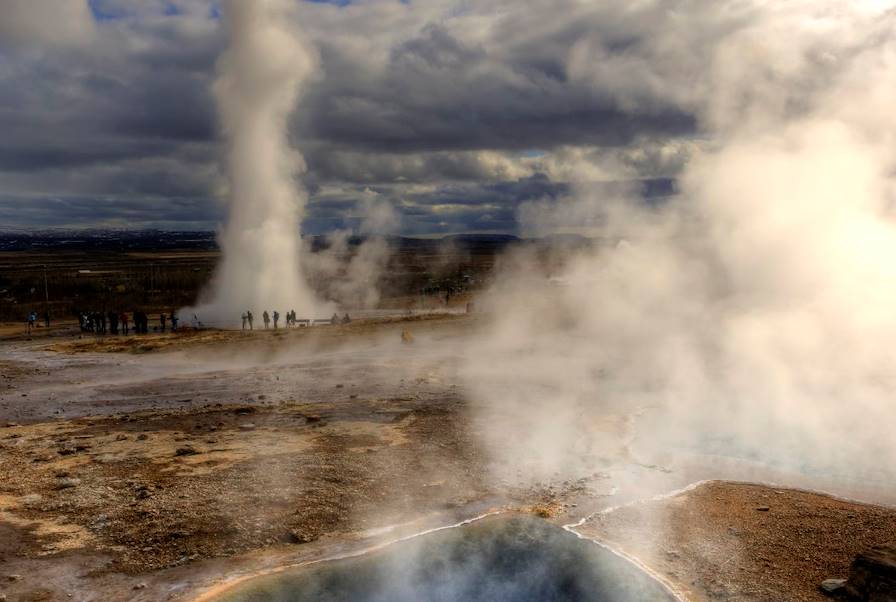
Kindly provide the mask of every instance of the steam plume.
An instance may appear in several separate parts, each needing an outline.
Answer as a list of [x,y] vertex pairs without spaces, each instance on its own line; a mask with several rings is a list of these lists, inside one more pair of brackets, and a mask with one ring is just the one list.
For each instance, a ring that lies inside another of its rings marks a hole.
[[297,37],[286,16],[288,4],[285,0],[228,0],[224,6],[230,37],[230,47],[220,59],[214,92],[224,133],[228,142],[227,164],[229,171],[230,218],[220,240],[223,256],[207,302],[198,312],[205,323],[235,323],[247,308],[259,313],[263,308],[280,310],[295,309],[300,316],[313,316],[317,304],[301,273],[299,225],[307,195],[294,182],[295,173],[304,169],[303,157],[288,146],[287,121],[297,101],[302,86],[316,68],[316,54]]
[[743,26],[722,39],[694,88],[706,93],[693,104],[713,141],[686,169],[678,198],[656,209],[636,202],[600,202],[583,186],[569,202],[591,215],[605,246],[569,261],[558,286],[552,286],[522,270],[509,270],[490,300],[498,319],[465,368],[473,396],[491,419],[488,441],[498,459],[523,468],[525,479],[593,469],[595,460],[621,445],[616,435],[595,424],[598,417],[644,409],[640,445],[659,456],[674,448],[757,458],[801,471],[837,473],[856,478],[892,479],[896,474],[896,438],[892,433],[893,392],[896,388],[896,263],[896,219],[893,212],[896,126],[888,109],[896,100],[896,37],[892,36],[895,15],[851,2],[755,4]]

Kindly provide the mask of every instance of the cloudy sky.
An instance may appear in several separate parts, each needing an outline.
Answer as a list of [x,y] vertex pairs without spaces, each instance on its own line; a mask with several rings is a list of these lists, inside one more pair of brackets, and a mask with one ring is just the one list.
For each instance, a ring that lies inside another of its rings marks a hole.
[[[316,49],[320,62],[300,101],[290,125],[291,140],[308,164],[302,179],[311,196],[302,230],[315,234],[357,223],[361,202],[372,197],[395,206],[402,234],[419,235],[462,232],[520,232],[519,207],[548,207],[575,186],[653,199],[670,195],[687,160],[712,144],[713,113],[705,108],[727,40],[749,30],[757,13],[752,3],[685,0],[595,2],[580,0],[378,0],[297,2],[294,24]],[[4,0],[0,10],[0,227],[116,227],[215,228],[226,216],[227,181],[221,165],[222,149],[211,86],[227,34],[214,0]]]

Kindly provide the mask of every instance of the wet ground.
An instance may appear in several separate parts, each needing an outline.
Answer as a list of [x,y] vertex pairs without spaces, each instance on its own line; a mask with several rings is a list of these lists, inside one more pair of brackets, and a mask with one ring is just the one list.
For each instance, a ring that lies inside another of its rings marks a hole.
[[[702,479],[729,479],[817,489],[881,504],[893,504],[896,488],[879,483],[856,483],[786,472],[746,460],[681,449],[654,458],[639,454],[637,421],[627,414],[588,417],[587,426],[613,450],[583,473],[525,485],[497,476],[481,444],[480,430],[457,370],[479,318],[458,315],[386,319],[286,332],[205,332],[94,339],[64,327],[29,340],[15,333],[0,346],[0,593],[10,600],[181,600],[268,569],[360,551],[408,535],[493,511],[531,513],[562,526],[586,519],[575,532],[612,541],[694,599],[813,599],[818,575],[842,570],[858,547],[891,533],[891,509],[845,502],[835,508],[828,498],[764,487],[749,491],[736,484],[717,484],[656,502],[658,508],[684,508],[658,524],[692,525],[691,544],[671,544],[662,529],[643,530],[644,520],[624,505],[682,488]],[[767,493],[777,502],[772,513],[727,512],[738,504],[758,505]],[[758,534],[749,546],[731,549],[730,529]],[[762,559],[786,569],[764,571],[763,587],[753,586]],[[836,533],[843,545],[818,548],[823,533]],[[817,568],[801,571],[797,558]],[[784,529],[787,545],[773,538]]]

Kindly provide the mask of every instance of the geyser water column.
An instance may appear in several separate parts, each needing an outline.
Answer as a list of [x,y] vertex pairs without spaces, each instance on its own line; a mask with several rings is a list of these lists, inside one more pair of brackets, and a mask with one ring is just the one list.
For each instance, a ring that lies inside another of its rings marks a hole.
[[284,0],[227,0],[224,4],[224,20],[229,30],[229,47],[219,60],[218,75],[214,88],[222,130],[228,144],[227,161],[229,180],[229,222],[219,238],[223,256],[211,286],[200,301],[200,308],[185,311],[198,314],[203,323],[225,325],[239,322],[240,315],[248,309],[260,315],[263,309],[285,311],[295,309],[299,315],[313,317],[318,304],[302,276],[300,264],[300,223],[307,195],[295,182],[295,175],[304,169],[303,157],[288,144],[288,119],[298,100],[302,84],[316,68],[316,53],[303,42],[287,12],[291,5]]

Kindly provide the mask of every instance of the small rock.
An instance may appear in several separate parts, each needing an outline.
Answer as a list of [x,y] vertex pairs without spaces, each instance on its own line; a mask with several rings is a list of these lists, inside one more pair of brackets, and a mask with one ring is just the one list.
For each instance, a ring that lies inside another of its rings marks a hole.
[[133,586],[132,590],[140,590],[145,589],[147,588],[147,584],[142,582]]
[[189,445],[178,447],[175,452],[175,456],[194,455],[198,453],[196,449]]
[[144,441],[148,439],[148,435],[144,433],[141,433],[141,434],[137,436],[137,440],[140,441]]
[[760,506],[756,508],[757,511],[764,512],[768,512],[770,509],[770,507],[766,506]]
[[833,578],[824,580],[820,585],[820,589],[827,594],[834,594],[839,592],[845,589],[846,583],[846,579],[841,579]]
[[280,538],[282,542],[292,544],[302,544],[311,542],[317,540],[316,536],[296,530],[291,530],[285,534]]
[[252,423],[245,423],[247,424],[243,424],[239,425],[239,429],[245,431],[250,431],[255,429],[257,427]]
[[65,477],[59,479],[55,485],[55,489],[60,490],[69,488],[73,488],[81,484],[81,480],[73,477]]
[[19,574],[11,574],[7,576],[8,581],[13,582],[21,581],[23,577]]

